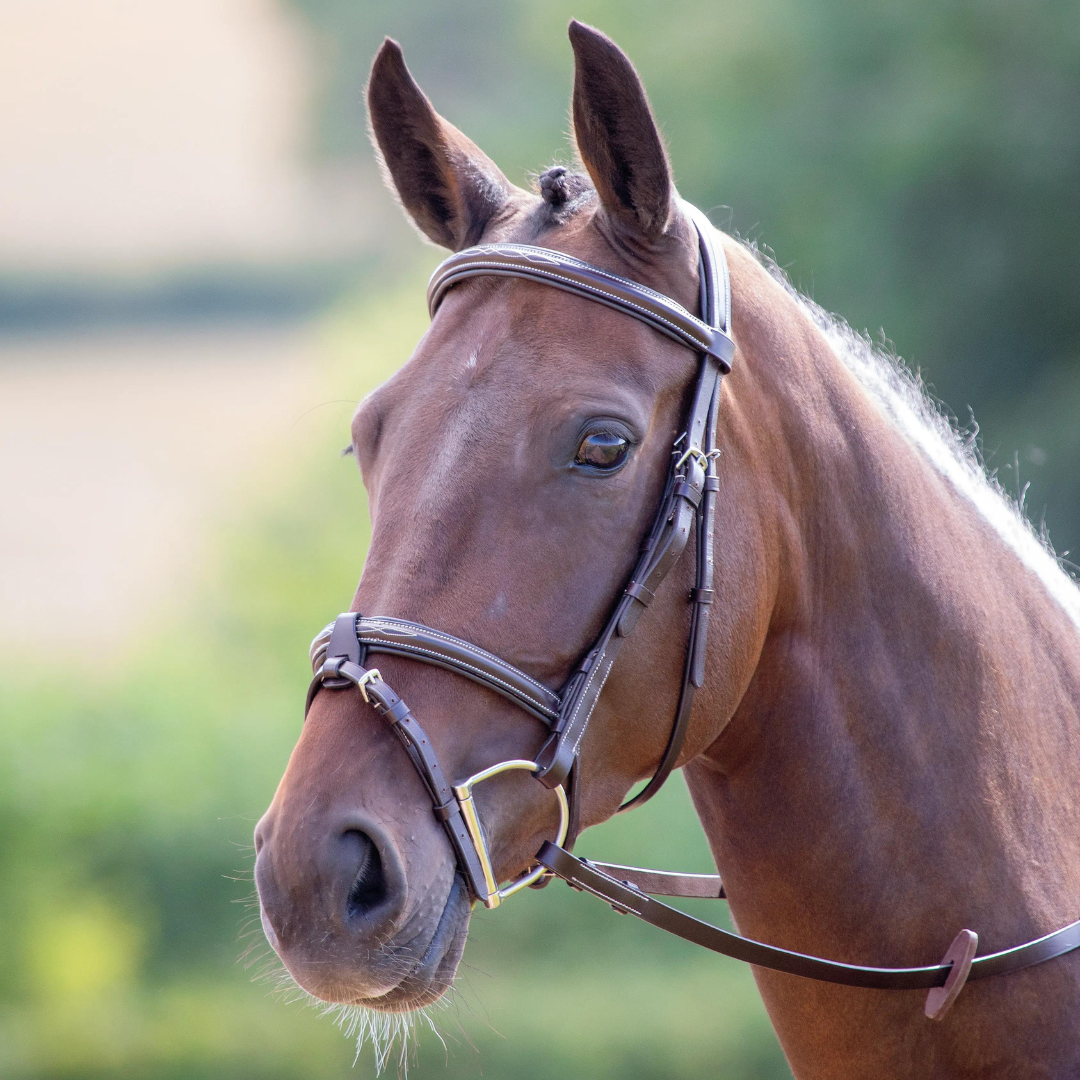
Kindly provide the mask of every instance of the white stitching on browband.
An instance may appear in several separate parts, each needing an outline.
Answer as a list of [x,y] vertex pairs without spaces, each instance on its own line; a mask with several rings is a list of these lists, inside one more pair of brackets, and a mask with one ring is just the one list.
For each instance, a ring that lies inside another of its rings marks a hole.
[[[637,282],[605,270],[568,254],[528,245],[503,244],[505,245],[484,245],[473,249],[478,252],[488,252],[494,255],[501,255],[507,258],[537,256],[545,262],[556,266],[565,265],[584,270],[611,281],[649,295],[664,304],[678,309],[686,314],[691,320],[695,318],[688,310],[666,295]],[[461,259],[465,252],[458,254],[457,258]]]
[[[639,291],[667,305],[682,311],[691,319],[695,318],[689,311],[672,298],[649,287],[606,270],[572,256],[557,253],[560,258],[548,260],[556,265],[566,263],[604,278],[611,282],[628,287],[634,291]],[[526,245],[506,245],[504,249],[513,255],[517,248],[540,252],[547,250]]]

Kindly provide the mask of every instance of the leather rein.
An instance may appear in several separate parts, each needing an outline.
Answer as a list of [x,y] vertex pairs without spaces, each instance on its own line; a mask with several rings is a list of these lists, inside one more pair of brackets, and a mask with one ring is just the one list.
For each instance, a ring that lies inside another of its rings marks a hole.
[[[963,929],[939,964],[907,968],[880,968],[838,962],[759,943],[694,918],[648,895],[725,898],[722,882],[716,875],[679,874],[589,861],[569,853],[579,829],[577,767],[583,737],[619,649],[696,532],[695,584],[689,596],[691,618],[680,691],[668,743],[652,778],[619,812],[641,805],[659,790],[676,765],[684,740],[695,689],[703,685],[709,606],[713,600],[715,499],[718,491],[716,433],[722,376],[730,371],[735,349],[731,333],[731,292],[726,257],[713,241],[711,224],[697,208],[682,203],[698,234],[701,319],[667,296],[558,251],[519,244],[484,245],[457,252],[435,269],[427,293],[432,319],[449,288],[473,276],[515,276],[561,289],[626,313],[698,353],[700,361],[693,398],[682,434],[675,440],[660,506],[630,578],[600,634],[558,693],[492,653],[446,633],[409,620],[344,612],[315,638],[310,651],[314,677],[309,688],[305,716],[319,690],[354,687],[393,728],[429,791],[436,818],[443,823],[461,872],[475,901],[491,908],[524,887],[545,885],[552,875],[662,929],[714,951],[762,967],[829,982],[879,989],[929,989],[926,1015],[940,1018],[968,980],[1002,974],[1046,961],[1080,947],[1080,921],[1014,948],[976,958],[977,934]],[[494,691],[546,725],[550,734],[534,758],[500,762],[455,785],[448,782],[430,741],[409,708],[366,659],[381,652],[442,667]],[[484,833],[472,796],[475,785],[513,769],[527,771],[556,795],[560,820],[555,840],[543,843],[533,868],[501,887],[494,876]]]

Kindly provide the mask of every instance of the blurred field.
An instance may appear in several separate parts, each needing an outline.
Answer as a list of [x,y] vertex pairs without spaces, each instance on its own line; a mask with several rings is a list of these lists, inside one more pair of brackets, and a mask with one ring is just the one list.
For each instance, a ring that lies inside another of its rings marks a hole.
[[214,526],[242,492],[239,486],[264,457],[296,442],[304,401],[319,401],[314,383],[316,342],[312,329],[301,327],[112,330],[89,334],[36,336],[0,342],[0,487],[9,511],[0,518],[0,646],[10,657],[35,655],[60,609],[80,626],[80,656],[100,659],[129,646],[199,573]]

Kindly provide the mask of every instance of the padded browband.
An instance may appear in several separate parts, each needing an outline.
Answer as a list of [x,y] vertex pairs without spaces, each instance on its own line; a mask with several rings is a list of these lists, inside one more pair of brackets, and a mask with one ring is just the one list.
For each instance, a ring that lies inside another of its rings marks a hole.
[[505,276],[532,279],[575,294],[581,294],[636,318],[683,345],[713,357],[724,374],[730,372],[735,345],[724,329],[708,325],[670,298],[633,281],[599,269],[569,255],[544,248],[508,243],[487,245],[471,248],[450,257],[436,269],[428,288],[429,312],[433,318],[446,292],[457,282],[472,276]]

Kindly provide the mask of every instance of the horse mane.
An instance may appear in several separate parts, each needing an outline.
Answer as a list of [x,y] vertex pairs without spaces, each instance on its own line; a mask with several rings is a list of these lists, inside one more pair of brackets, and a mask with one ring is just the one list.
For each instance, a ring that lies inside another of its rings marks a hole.
[[1052,546],[1044,523],[1037,529],[1026,516],[1024,502],[1027,486],[1014,498],[987,467],[978,446],[979,429],[973,418],[965,429],[928,390],[918,373],[910,370],[899,356],[852,329],[843,319],[828,312],[795,288],[785,271],[753,243],[746,245],[774,279],[778,281],[824,336],[833,352],[881,411],[963,498],[971,504],[1026,567],[1040,580],[1050,595],[1080,631],[1080,587]]

